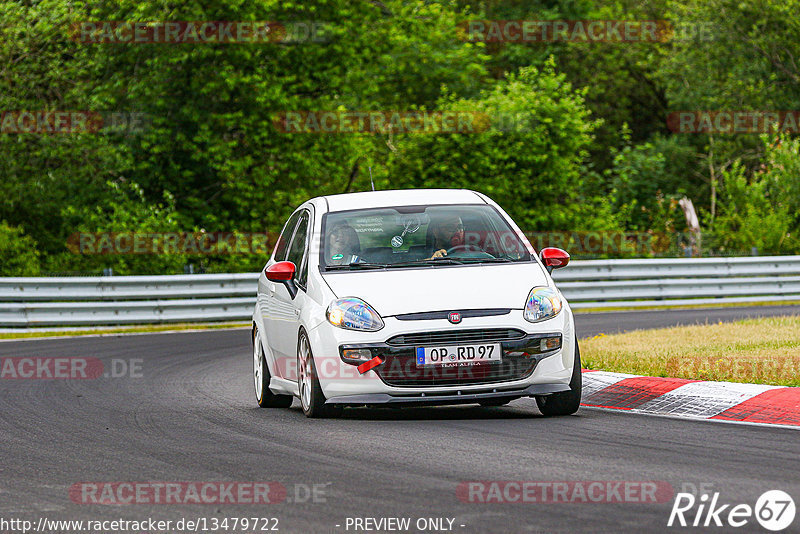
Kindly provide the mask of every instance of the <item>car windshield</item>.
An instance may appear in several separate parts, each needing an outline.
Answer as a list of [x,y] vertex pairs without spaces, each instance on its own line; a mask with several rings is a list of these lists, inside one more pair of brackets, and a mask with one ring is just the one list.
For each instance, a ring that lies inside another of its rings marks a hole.
[[325,216],[323,227],[321,265],[327,270],[351,270],[479,263],[506,263],[532,260],[531,252],[498,212],[490,205],[448,205],[442,206],[401,207],[357,210],[330,213]]

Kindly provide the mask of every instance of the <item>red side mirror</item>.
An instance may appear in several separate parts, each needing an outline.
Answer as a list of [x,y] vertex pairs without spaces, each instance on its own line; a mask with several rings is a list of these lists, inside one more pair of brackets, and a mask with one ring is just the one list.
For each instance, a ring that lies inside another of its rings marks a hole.
[[277,282],[285,282],[293,280],[296,268],[293,262],[285,261],[275,263],[267,268],[265,271],[266,278],[270,281]]
[[558,248],[549,247],[541,250],[540,257],[548,271],[550,274],[555,269],[567,266],[570,260],[569,254],[565,251]]

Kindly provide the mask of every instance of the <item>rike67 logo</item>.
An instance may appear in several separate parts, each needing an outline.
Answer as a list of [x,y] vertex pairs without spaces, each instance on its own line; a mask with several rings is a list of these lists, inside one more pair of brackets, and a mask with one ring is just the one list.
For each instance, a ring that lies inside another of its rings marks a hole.
[[750,524],[752,529],[753,519],[765,529],[772,531],[782,531],[791,525],[795,517],[796,511],[795,503],[789,494],[780,490],[770,490],[762,494],[756,501],[754,506],[742,503],[738,504],[720,503],[720,492],[715,492],[710,495],[705,493],[698,497],[691,493],[677,493],[668,521],[666,526],[697,527],[729,527],[738,528]]

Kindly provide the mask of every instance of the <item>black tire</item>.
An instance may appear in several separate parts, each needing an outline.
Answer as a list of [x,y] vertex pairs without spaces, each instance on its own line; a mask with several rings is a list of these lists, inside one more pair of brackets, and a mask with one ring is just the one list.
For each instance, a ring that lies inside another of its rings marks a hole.
[[325,404],[326,399],[322,391],[318,378],[310,343],[304,330],[301,330],[298,339],[297,359],[298,381],[298,391],[303,412],[308,418],[323,418],[340,416],[343,410],[342,406],[333,406]]
[[536,397],[537,406],[542,414],[546,416],[561,416],[574,414],[579,408],[581,400],[582,388],[582,372],[579,347],[576,340],[573,371],[569,386],[571,391],[562,392],[549,395]]
[[506,405],[511,402],[511,399],[505,399],[499,398],[501,399],[490,399],[484,400],[479,402],[480,406],[485,407],[498,407]]
[[254,328],[253,333],[253,371],[255,394],[258,405],[262,408],[286,408],[290,407],[293,401],[293,396],[289,395],[281,395],[272,393],[269,388],[269,384],[271,376],[265,360],[263,346],[257,328]]

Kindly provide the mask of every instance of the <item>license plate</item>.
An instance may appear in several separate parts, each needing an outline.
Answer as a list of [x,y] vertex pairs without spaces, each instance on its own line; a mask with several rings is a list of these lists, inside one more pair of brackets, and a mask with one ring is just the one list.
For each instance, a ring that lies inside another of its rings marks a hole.
[[501,345],[498,343],[493,344],[464,345],[454,346],[432,347],[418,347],[416,350],[416,360],[417,366],[466,366],[489,362],[496,362],[501,361],[502,357]]

